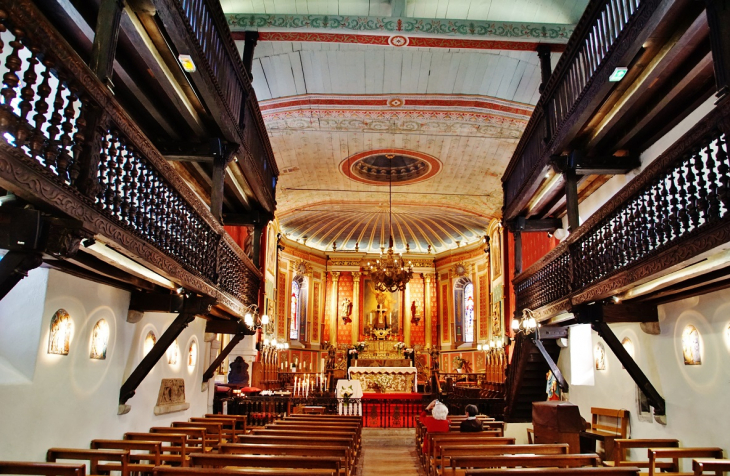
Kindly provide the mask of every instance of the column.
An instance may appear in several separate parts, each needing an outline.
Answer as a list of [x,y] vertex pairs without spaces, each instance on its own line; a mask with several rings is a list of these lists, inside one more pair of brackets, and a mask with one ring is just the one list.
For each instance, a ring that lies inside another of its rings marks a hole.
[[332,282],[331,304],[330,323],[330,331],[329,340],[333,347],[337,345],[338,305],[338,283],[340,272],[331,272]]
[[404,296],[405,300],[403,308],[404,309],[403,322],[403,342],[405,343],[406,347],[410,347],[411,319],[410,312],[410,304],[412,299],[411,292],[412,282],[406,283],[406,289],[404,292]]
[[432,288],[435,276],[433,273],[426,273],[424,276],[425,283],[424,302],[425,336],[425,342],[426,348],[431,348],[433,344],[432,341],[432,311],[431,307],[432,293]]
[[358,272],[353,272],[353,309],[351,317],[352,321],[351,340],[353,344],[359,341],[360,315],[360,282],[362,273]]

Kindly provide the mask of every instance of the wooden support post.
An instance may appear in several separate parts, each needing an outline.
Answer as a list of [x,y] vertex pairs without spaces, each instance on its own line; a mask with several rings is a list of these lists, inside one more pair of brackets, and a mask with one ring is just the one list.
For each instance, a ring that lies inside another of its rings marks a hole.
[[244,67],[248,74],[252,80],[252,64],[254,55],[254,51],[257,44],[258,38],[258,31],[246,31],[245,34],[244,44],[244,48],[242,60]]
[[717,92],[716,94],[718,98],[725,96],[730,90],[730,1],[726,0],[705,0],[707,19],[710,30],[710,39]]
[[261,241],[263,230],[267,223],[256,223],[253,227],[252,254],[252,261],[259,269],[261,266]]
[[218,221],[222,221],[223,214],[222,210],[224,198],[225,174],[226,169],[233,157],[233,153],[238,147],[227,147],[222,139],[216,138],[211,141],[211,149],[213,157],[213,167],[211,191],[211,203],[210,208],[211,212]]
[[541,78],[541,82],[539,86],[539,92],[542,94],[547,83],[552,73],[550,45],[546,44],[541,44],[537,46],[537,52],[540,62]]
[[0,262],[0,300],[2,300],[13,288],[18,282],[27,276],[29,271],[36,268],[42,264],[43,260],[41,253],[32,251],[25,252],[21,251],[8,251]]
[[130,410],[130,406],[125,403],[133,397],[137,388],[174,341],[197,315],[208,313],[216,299],[206,296],[192,296],[188,297],[169,295],[134,294],[130,303],[130,310],[145,311],[179,312],[178,316],[166,330],[149,352],[125,381],[120,390],[118,415],[125,414]]
[[97,17],[95,33],[92,49],[91,57],[89,66],[99,79],[111,89],[113,85],[111,81],[119,31],[123,5],[119,0],[101,0]]
[[226,347],[222,350],[218,356],[211,364],[208,368],[203,375],[202,379],[203,385],[211,378],[212,378],[216,370],[222,362],[245,336],[251,334],[247,333],[239,332],[234,335]]
[[579,213],[579,209],[577,185],[578,179],[574,170],[569,170],[564,173],[565,181],[565,188],[568,223],[568,231],[575,231],[580,226]]

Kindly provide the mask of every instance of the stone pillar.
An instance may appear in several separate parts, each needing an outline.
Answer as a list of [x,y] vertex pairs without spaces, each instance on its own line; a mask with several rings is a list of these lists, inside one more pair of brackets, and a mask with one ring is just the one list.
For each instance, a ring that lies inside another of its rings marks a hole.
[[431,348],[433,346],[432,337],[432,311],[431,307],[432,293],[432,286],[434,282],[435,275],[432,273],[426,273],[424,276],[425,285],[424,300],[424,309],[425,331],[425,344],[427,348]]
[[358,272],[353,272],[353,308],[351,317],[352,321],[351,338],[353,344],[359,341],[360,315],[360,282],[362,273]]
[[338,316],[338,283],[340,272],[331,272],[332,280],[331,312],[330,317],[330,331],[329,340],[332,346],[337,346]]

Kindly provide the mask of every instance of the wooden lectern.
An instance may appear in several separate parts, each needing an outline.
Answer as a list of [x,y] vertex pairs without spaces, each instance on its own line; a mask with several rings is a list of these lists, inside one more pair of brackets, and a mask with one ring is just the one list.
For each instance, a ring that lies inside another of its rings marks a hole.
[[534,430],[534,444],[568,443],[570,453],[580,453],[580,447],[579,434],[585,427],[585,420],[581,417],[578,406],[569,402],[553,401],[533,402],[532,419]]

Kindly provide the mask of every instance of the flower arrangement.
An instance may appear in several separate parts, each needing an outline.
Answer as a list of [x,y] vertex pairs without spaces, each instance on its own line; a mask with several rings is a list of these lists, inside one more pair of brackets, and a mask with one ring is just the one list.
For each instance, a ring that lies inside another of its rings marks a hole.
[[340,397],[343,399],[344,403],[348,403],[354,392],[351,384],[349,387],[342,387],[340,393]]
[[367,346],[367,343],[363,341],[359,341],[361,342],[357,342],[354,347],[357,352],[360,352],[364,351]]
[[394,344],[394,349],[400,352],[404,350],[406,346],[404,342],[398,342]]

